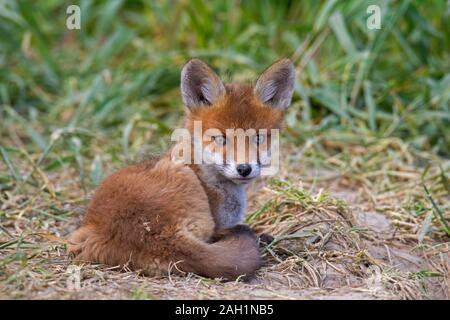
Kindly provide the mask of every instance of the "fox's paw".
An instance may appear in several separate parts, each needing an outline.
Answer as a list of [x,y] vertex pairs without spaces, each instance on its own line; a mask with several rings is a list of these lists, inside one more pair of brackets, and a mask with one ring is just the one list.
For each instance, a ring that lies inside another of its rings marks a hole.
[[259,235],[259,242],[261,246],[266,246],[273,242],[274,241],[274,237],[271,235],[266,233],[262,233],[264,234]]

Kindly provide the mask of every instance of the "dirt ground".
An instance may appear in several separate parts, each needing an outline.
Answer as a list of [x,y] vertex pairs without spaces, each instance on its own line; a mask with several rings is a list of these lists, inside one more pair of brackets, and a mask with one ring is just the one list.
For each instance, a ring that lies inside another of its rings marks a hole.
[[[449,238],[442,229],[441,222],[423,189],[423,184],[428,185],[435,204],[443,209],[444,218],[447,219],[449,198],[441,169],[447,170],[448,163],[433,164],[424,174],[423,167],[418,166],[416,160],[424,156],[410,153],[400,142],[390,140],[363,147],[357,146],[351,147],[349,161],[344,151],[325,158],[318,164],[314,146],[306,145],[302,150],[295,146],[287,146],[282,170],[276,178],[258,182],[248,188],[250,206],[247,221],[256,231],[274,234],[275,242],[261,249],[265,264],[250,283],[239,281],[226,283],[193,275],[150,278],[123,268],[97,265],[85,265],[77,270],[66,254],[66,237],[75,229],[81,218],[83,209],[92,190],[85,193],[73,176],[73,169],[67,169],[48,177],[46,188],[30,189],[23,193],[5,192],[1,205],[2,215],[2,232],[0,236],[0,299],[29,299],[449,299]],[[80,276],[79,288],[75,279],[78,272]],[[0,162],[0,171],[5,169]]]

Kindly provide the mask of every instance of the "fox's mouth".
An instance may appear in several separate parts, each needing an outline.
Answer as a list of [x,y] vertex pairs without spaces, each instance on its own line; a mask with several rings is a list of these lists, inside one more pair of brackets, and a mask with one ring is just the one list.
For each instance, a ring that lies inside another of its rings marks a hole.
[[247,177],[243,178],[235,178],[231,179],[233,182],[241,184],[247,183],[252,181],[256,177]]

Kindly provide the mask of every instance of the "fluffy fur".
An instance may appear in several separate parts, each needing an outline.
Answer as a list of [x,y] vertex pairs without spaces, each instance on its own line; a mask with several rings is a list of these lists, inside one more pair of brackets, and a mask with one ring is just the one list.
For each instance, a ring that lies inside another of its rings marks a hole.
[[[69,249],[77,262],[96,262],[112,265],[127,265],[130,269],[140,270],[150,275],[166,274],[170,269],[174,272],[192,272],[212,278],[219,277],[230,280],[242,276],[250,277],[260,267],[260,255],[256,237],[249,227],[241,224],[246,208],[246,197],[241,180],[236,180],[236,167],[223,165],[207,164],[191,165],[174,163],[167,154],[158,159],[126,167],[106,178],[97,189],[85,214],[82,226],[71,235]],[[186,129],[193,131],[193,121],[200,120],[203,124],[203,129],[216,128],[224,132],[228,129],[270,129],[281,128],[284,110],[292,95],[293,68],[290,60],[284,59],[270,67],[260,78],[255,86],[234,84],[224,85],[216,74],[204,63],[199,60],[190,60],[182,70],[181,83],[182,98],[187,108]],[[249,181],[258,175],[252,174],[245,182]]]

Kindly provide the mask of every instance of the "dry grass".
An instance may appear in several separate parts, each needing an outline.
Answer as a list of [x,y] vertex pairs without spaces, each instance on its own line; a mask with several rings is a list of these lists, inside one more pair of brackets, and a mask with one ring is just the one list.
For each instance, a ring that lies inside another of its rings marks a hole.
[[[314,143],[307,143],[302,147],[287,145],[284,169],[280,176],[271,180],[258,192],[250,188],[251,209],[247,221],[258,231],[275,235],[275,241],[262,249],[265,265],[250,283],[235,282],[225,283],[192,275],[155,278],[143,277],[132,271],[98,265],[84,265],[81,269],[81,290],[69,290],[68,285],[71,263],[66,254],[65,238],[76,226],[81,216],[86,197],[74,169],[61,170],[56,174],[48,176],[36,167],[30,180],[41,183],[17,183],[2,195],[1,203],[0,274],[1,298],[64,298],[175,299],[182,298],[205,299],[319,299],[338,298],[361,299],[400,299],[449,298],[449,244],[445,226],[449,217],[449,195],[446,182],[449,163],[425,154],[413,154],[401,141],[389,139],[357,144],[318,137]],[[25,156],[23,162],[16,161],[13,166],[28,173],[36,159]],[[325,147],[336,150],[333,155],[319,157],[318,151]],[[418,162],[426,158],[429,165],[426,170],[420,168]],[[0,162],[0,168],[3,173],[8,169],[6,164]],[[428,194],[424,190],[423,185],[427,186]]]

